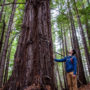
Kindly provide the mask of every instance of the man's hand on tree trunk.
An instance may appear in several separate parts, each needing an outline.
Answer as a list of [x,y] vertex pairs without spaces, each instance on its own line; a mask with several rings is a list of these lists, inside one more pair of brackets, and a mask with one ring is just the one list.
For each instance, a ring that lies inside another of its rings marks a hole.
[[55,55],[53,53],[53,59],[55,59]]

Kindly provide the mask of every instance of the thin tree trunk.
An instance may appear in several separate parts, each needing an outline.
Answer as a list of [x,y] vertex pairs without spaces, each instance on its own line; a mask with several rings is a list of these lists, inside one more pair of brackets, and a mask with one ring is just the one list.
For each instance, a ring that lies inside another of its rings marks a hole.
[[90,1],[88,0],[87,0],[88,6],[90,3]]
[[66,37],[65,28],[64,30],[64,36],[65,44],[66,56],[68,55],[67,44]]
[[[85,19],[85,24],[87,35],[88,40],[89,44],[90,47],[90,30],[88,29],[90,29],[88,21],[87,15],[84,15]],[[85,7],[83,3],[82,5],[82,9],[85,9]],[[82,1],[83,0],[81,0],[81,1]]]
[[4,8],[5,0],[3,0],[3,5],[0,12],[0,23],[1,21]]
[[0,41],[0,54],[1,52],[3,42],[5,29],[6,25],[5,21],[5,17],[4,17],[2,30]]
[[[9,22],[8,27],[6,34],[5,43],[4,42],[3,52],[1,54],[1,60],[0,73],[0,87],[2,87],[3,79],[4,69],[6,56],[7,52],[9,39],[10,35],[10,32],[13,30],[11,29],[13,22],[14,16],[16,8],[16,5],[14,4],[12,7],[12,11]],[[17,0],[14,0],[15,3],[16,3]]]
[[43,0],[45,1],[39,0],[26,0],[25,16],[24,17],[22,28],[22,32],[19,39],[18,45],[15,56],[15,60],[13,72],[11,77],[6,85],[5,85],[3,90],[33,90],[31,89],[36,90],[55,90],[54,78],[54,74],[53,69],[54,71],[53,55],[52,42],[51,33],[50,16],[49,0]]
[[[55,82],[55,86],[57,86],[57,90],[59,90],[58,82],[57,77],[58,77],[57,70],[57,66],[56,68],[57,64],[58,63],[54,62],[54,74]],[[54,54],[55,56],[56,59],[56,53]],[[54,50],[56,51],[55,48]]]
[[90,26],[89,25],[87,16],[85,16],[85,23],[87,34],[89,45],[90,48]]
[[10,58],[11,48],[11,44],[8,51],[8,54],[6,64],[5,72],[3,86],[7,81],[8,75],[8,71]]
[[[79,73],[79,80],[84,84],[86,84],[86,80],[83,67],[82,61],[81,54],[78,41],[75,28],[74,22],[71,10],[69,0],[67,0],[68,7],[69,13],[69,17],[71,24],[72,35],[73,41],[74,49],[76,49],[76,54],[78,61],[79,68],[79,72],[77,72],[77,75]],[[81,84],[78,80],[78,86],[82,85]]]
[[[61,26],[61,30],[62,40],[63,52],[64,58],[65,56],[65,52],[64,49],[65,51],[64,42],[62,29],[62,24]],[[63,62],[63,76],[65,77],[65,64]],[[64,77],[64,81],[65,89],[67,88],[66,83],[66,81]]]
[[12,44],[14,40],[17,35],[17,33],[12,39],[10,43],[8,48],[8,52],[6,64],[5,71],[4,80],[3,84],[5,84],[7,82],[8,74],[8,70],[9,66],[10,56],[11,52]]
[[58,77],[56,67],[57,64],[58,63],[54,62],[54,74],[55,78],[54,76],[55,80],[54,83],[55,81],[55,85],[57,88],[57,90],[59,90],[57,77]]
[[[67,89],[68,88],[67,83],[66,74],[65,67],[65,63],[63,63],[63,71],[64,81],[65,89]],[[61,30],[62,40],[63,52],[64,58],[65,56],[65,49],[64,36],[62,30],[63,29],[61,24]],[[67,45],[66,47],[66,53],[67,51]]]
[[69,26],[69,30],[71,42],[71,47],[74,48],[73,45],[74,47],[73,42],[73,41],[71,29],[70,24]]
[[84,48],[85,52],[85,54],[88,66],[89,74],[90,72],[90,57],[87,45],[85,36],[83,27],[82,26],[80,18],[76,4],[75,0],[73,0],[74,5],[73,3],[77,17],[78,22],[80,30],[81,35]]
[[[68,55],[67,44],[65,31],[65,27],[64,30],[64,41],[65,45],[64,43],[65,47],[66,57]],[[68,87],[67,76],[66,69],[65,72],[65,78],[64,76],[66,84],[66,89],[68,89]],[[64,67],[66,67],[65,63],[64,62]]]
[[63,88],[61,78],[59,73],[59,69],[58,64],[56,65],[59,78],[59,79],[61,90],[63,90]]

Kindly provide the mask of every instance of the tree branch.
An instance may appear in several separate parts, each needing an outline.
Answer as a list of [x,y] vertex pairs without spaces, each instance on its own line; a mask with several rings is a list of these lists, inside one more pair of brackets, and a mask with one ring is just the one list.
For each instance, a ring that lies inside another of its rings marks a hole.
[[10,3],[2,4],[0,6],[4,6],[14,4],[27,4],[25,3],[12,3],[14,2]]
[[65,56],[57,52],[53,52],[59,55],[63,56]]

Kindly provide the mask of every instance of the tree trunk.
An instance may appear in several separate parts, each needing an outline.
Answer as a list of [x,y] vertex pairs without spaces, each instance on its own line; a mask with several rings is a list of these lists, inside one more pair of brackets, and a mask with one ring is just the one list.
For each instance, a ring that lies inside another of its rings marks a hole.
[[90,72],[90,57],[87,45],[85,36],[83,27],[82,26],[80,18],[76,4],[75,0],[73,0],[73,2],[75,10],[76,13],[79,26],[81,35],[84,48],[85,52],[85,54],[88,66],[89,74]]
[[[64,35],[64,43],[65,47],[66,57],[68,55],[67,44],[66,38],[65,27],[64,29],[64,33],[63,31]],[[64,89],[68,89],[68,88],[67,75],[65,68],[64,70],[65,74],[64,76],[66,84],[66,88]],[[64,63],[64,68],[66,67],[65,62]]]
[[[65,67],[65,63],[63,63],[63,71],[64,81],[65,89],[67,89],[68,88],[67,83],[66,74]],[[65,56],[65,45],[64,38],[65,38],[62,31],[63,27],[62,29],[62,24],[61,26],[61,30],[62,40],[63,52],[64,58]],[[67,45],[66,47],[66,53],[67,51]],[[64,34],[65,34],[65,33],[64,32]]]
[[67,44],[66,37],[65,28],[64,31],[64,37],[65,43],[64,41],[65,45],[66,57],[68,55]]
[[[0,72],[0,88],[2,86],[3,80],[3,76],[5,63],[6,56],[7,52],[9,39],[11,30],[13,29],[11,29],[13,22],[14,16],[16,8],[16,4],[14,4],[13,6],[12,4],[12,11],[9,22],[8,27],[6,34],[5,43],[4,42],[3,52],[1,54],[1,59]],[[16,3],[17,0],[14,0],[14,3]]]
[[71,47],[74,48],[73,45],[74,47],[73,42],[72,34],[71,30],[71,26],[69,24],[69,30],[71,42]]
[[[89,44],[90,47],[90,30],[88,29],[90,29],[88,21],[87,15],[88,14],[84,15],[85,19],[85,24],[87,35],[88,40]],[[82,9],[85,9],[85,7],[83,3],[82,5]],[[81,0],[81,1],[82,1],[83,0]]]
[[5,67],[6,65],[5,70],[4,80],[3,84],[5,84],[7,82],[8,74],[8,70],[9,66],[10,56],[11,52],[12,44],[14,40],[17,35],[17,33],[12,39],[10,43],[8,48],[8,52],[6,64]]
[[3,90],[55,90],[54,78],[53,65],[53,54],[52,43],[51,32],[50,17],[50,13],[49,0],[26,0],[26,4],[24,20],[23,19],[22,31],[19,40],[18,45],[15,56],[15,60],[13,72],[11,77],[8,82],[5,86]]
[[85,23],[87,34],[89,45],[90,48],[90,26],[89,25],[87,16],[85,16]]
[[88,6],[90,3],[90,1],[88,0],[87,0]]
[[[76,49],[76,55],[78,60],[79,70],[77,73],[78,74],[79,72],[79,80],[84,84],[86,84],[86,80],[83,67],[82,61],[81,54],[78,41],[75,28],[74,22],[71,10],[69,0],[67,1],[69,13],[69,17],[71,24],[72,35],[73,41],[74,49]],[[81,84],[78,80],[78,86],[82,85]]]
[[3,4],[0,12],[0,23],[1,21],[4,8],[5,0],[3,0]]
[[4,36],[5,28],[6,26],[5,19],[3,20],[3,24],[2,31],[0,41],[0,54],[1,52],[2,47]]
[[[62,40],[63,52],[64,58],[65,56],[65,48],[64,45],[65,47],[64,42],[62,29],[62,24],[61,26],[61,30]],[[62,66],[63,70],[63,76],[65,77],[65,64],[63,62]],[[66,82],[65,78],[63,78],[64,80],[65,90],[67,88],[66,83]]]
[[5,72],[3,85],[7,82],[8,74],[9,63],[10,59],[11,47],[10,45],[8,52],[8,54],[6,64]]
[[61,90],[63,90],[63,88],[61,78],[59,72],[59,68],[57,63],[56,66],[59,78],[60,86]]

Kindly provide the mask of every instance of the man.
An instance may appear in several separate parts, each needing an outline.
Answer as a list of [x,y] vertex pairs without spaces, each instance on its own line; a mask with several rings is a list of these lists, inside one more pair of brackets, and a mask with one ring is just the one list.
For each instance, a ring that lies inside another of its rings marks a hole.
[[67,78],[69,90],[78,90],[77,87],[77,75],[76,77],[77,69],[77,60],[76,55],[75,57],[76,51],[74,50],[72,50],[67,53],[70,54],[62,59],[53,59],[57,62],[65,62],[66,66]]

